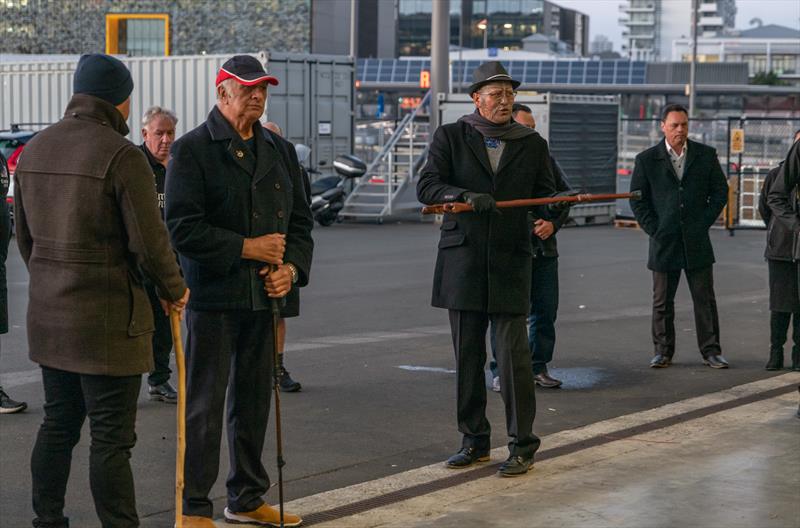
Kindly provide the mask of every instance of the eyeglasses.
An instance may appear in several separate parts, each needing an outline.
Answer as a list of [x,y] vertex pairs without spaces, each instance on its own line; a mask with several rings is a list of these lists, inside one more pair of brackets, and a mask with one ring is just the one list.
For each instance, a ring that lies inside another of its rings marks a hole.
[[516,97],[517,93],[516,91],[489,91],[485,92],[477,92],[481,95],[484,95],[489,97],[495,101],[498,102],[502,101],[505,97],[506,100],[512,100]]

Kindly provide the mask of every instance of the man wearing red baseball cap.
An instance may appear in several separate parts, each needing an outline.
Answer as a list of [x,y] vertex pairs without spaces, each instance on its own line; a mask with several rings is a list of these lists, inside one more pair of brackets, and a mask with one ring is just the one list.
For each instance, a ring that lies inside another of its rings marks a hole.
[[[268,86],[279,84],[255,57],[238,54],[223,64],[216,79],[217,102],[204,123],[174,143],[166,177],[166,222],[194,301],[187,306],[187,404],[184,509],[184,528],[213,528],[213,507],[208,495],[218,476],[223,419],[225,415],[231,468],[227,480],[227,506],[223,514],[228,522],[280,526],[280,513],[262,500],[271,484],[261,460],[269,414],[273,350],[271,299],[282,299],[292,289],[308,282],[313,246],[310,231],[314,223],[304,193],[300,166],[291,143],[264,129],[258,121],[264,113]],[[284,513],[284,526],[298,526],[302,521],[298,516]]]

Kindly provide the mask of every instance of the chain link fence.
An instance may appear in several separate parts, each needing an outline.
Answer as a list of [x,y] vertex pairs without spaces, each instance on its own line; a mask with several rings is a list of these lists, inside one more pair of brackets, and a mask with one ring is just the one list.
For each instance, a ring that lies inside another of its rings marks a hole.
[[[792,143],[794,134],[800,127],[800,118],[761,118],[732,117],[709,119],[690,119],[689,138],[715,148],[729,183],[729,203],[720,218],[720,225],[732,230],[739,228],[764,227],[757,209],[760,188],[767,173],[784,159]],[[659,118],[642,120],[636,119],[621,119],[618,139],[617,192],[627,192],[630,188],[630,181],[636,155],[663,140]],[[621,218],[633,218],[633,213],[627,200],[620,200],[617,204],[617,216]],[[741,142],[731,140],[735,134]]]

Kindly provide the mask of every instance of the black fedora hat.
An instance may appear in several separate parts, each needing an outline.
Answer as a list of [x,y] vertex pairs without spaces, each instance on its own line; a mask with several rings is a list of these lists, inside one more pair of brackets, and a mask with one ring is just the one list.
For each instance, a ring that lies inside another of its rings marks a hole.
[[506,81],[511,83],[514,90],[522,83],[513,79],[499,61],[491,61],[483,64],[473,71],[473,83],[469,89],[470,96],[482,86],[489,83]]

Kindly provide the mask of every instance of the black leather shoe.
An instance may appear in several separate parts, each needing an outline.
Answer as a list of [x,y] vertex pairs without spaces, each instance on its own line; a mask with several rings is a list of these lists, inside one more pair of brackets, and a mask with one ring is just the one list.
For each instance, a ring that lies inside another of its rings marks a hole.
[[665,368],[671,366],[671,359],[669,356],[658,354],[651,359],[650,366],[652,368]]
[[164,383],[156,386],[150,385],[148,391],[151,400],[160,401],[173,404],[177,403],[178,395],[176,391],[168,381]]
[[533,466],[533,457],[526,458],[519,456],[512,455],[502,464],[498,470],[498,475],[505,477],[515,477],[525,475]]
[[721,369],[726,369],[730,366],[726,359],[721,355],[712,355],[704,358],[703,363],[708,366],[712,368]]
[[547,388],[557,388],[562,385],[562,381],[551,377],[547,371],[538,374],[534,374],[534,379],[536,384],[542,387]]
[[302,389],[302,385],[298,382],[292,379],[289,373],[285,368],[281,367],[279,374],[279,384],[281,392],[298,392]]
[[486,462],[490,460],[489,449],[481,450],[474,447],[462,447],[460,451],[448,459],[445,467],[458,469],[465,468],[479,462]]

